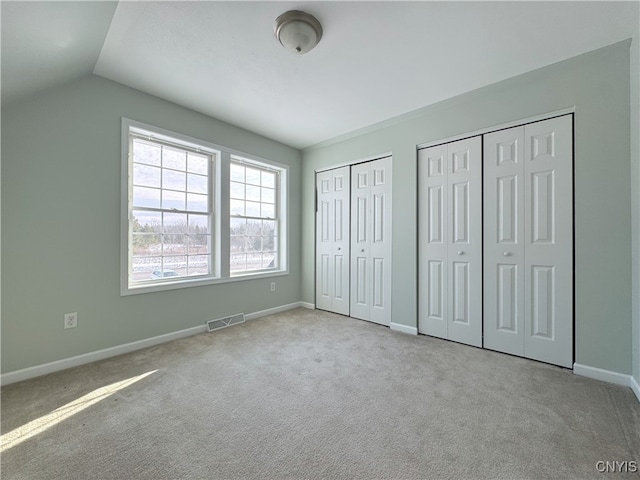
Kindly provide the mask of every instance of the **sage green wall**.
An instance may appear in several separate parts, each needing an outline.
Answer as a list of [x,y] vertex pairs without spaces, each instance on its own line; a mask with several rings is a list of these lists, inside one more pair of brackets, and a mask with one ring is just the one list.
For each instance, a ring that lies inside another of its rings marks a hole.
[[[89,76],[72,83],[2,108],[2,295],[2,372],[8,372],[204,324],[206,320],[241,311],[249,313],[300,301],[300,238],[301,156],[299,151],[157,98],[95,76]],[[290,165],[290,274],[286,276],[120,297],[120,256],[121,120],[122,116]],[[76,311],[79,315],[79,328],[63,330],[63,313]],[[276,280],[276,293],[270,293],[269,283]]]
[[392,322],[417,327],[417,172],[416,145],[575,106],[575,285],[576,359],[578,363],[625,374],[631,374],[632,351],[631,294],[631,233],[629,87],[629,41],[625,41],[448,100],[359,132],[351,137],[303,150],[303,190],[302,243],[303,301],[314,302],[314,170],[386,152],[393,152],[393,189]]

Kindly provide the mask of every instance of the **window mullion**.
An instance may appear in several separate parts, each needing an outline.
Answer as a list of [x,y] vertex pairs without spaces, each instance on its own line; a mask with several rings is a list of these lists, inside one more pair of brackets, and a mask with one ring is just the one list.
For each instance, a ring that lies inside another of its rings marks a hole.
[[217,242],[219,246],[219,260],[220,276],[225,277],[230,277],[230,257],[231,253],[230,238],[230,175],[231,153],[222,150],[221,154],[219,182],[217,182],[217,192],[219,192],[219,211],[217,217]]

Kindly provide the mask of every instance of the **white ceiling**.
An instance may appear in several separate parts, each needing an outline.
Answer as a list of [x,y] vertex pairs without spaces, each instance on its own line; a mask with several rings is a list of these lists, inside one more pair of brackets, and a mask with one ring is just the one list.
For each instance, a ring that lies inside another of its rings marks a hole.
[[[639,22],[639,2],[308,2],[180,1],[158,2],[2,2],[2,96],[3,104],[91,72],[296,147],[303,148],[483,86],[631,37]],[[298,56],[285,51],[273,37],[272,25],[276,17],[289,9],[302,9],[318,17],[325,32],[319,45],[307,55]]]

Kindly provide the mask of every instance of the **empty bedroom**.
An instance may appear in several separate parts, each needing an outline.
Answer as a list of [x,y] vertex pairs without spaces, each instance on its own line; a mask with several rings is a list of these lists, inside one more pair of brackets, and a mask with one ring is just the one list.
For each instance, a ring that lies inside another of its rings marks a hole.
[[1,1],[0,289],[0,473],[3,479],[441,479],[640,478],[640,2],[436,1]]

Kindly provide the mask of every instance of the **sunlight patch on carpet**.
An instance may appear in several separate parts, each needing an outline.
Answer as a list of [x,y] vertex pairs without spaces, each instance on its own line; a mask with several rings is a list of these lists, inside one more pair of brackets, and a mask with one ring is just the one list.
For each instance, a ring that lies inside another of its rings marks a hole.
[[105,386],[97,389],[67,404],[62,406],[50,413],[34,420],[7,433],[0,436],[0,453],[5,451],[41,433],[55,425],[125,388],[158,371],[157,369],[146,373]]

